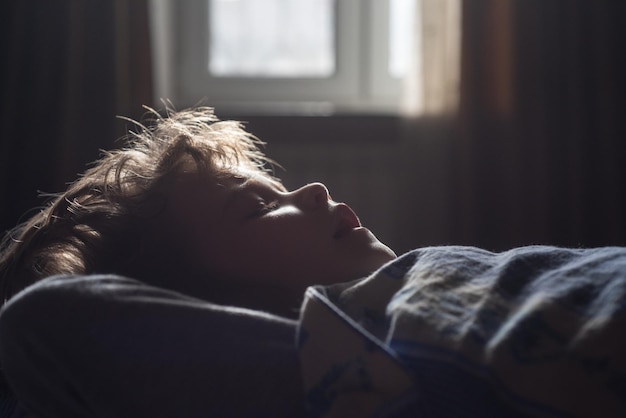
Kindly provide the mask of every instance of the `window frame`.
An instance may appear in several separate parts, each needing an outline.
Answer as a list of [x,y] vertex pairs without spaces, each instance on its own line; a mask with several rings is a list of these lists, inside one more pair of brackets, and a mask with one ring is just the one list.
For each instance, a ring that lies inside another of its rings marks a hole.
[[[208,33],[209,18],[208,1],[188,0],[173,2],[166,0],[151,0],[156,62],[157,96],[169,99],[178,107],[192,106],[201,102],[232,114],[263,115],[311,114],[315,115],[372,113],[377,114],[398,114],[402,112],[403,99],[402,95],[406,80],[392,77],[388,72],[389,42],[389,0],[335,0],[336,72],[328,78],[215,77],[210,75],[208,69],[209,38]],[[418,8],[420,0],[415,0]]]

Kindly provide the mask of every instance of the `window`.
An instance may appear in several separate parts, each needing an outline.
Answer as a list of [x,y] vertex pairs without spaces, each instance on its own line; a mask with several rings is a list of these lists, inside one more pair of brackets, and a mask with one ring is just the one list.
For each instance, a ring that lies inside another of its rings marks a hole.
[[208,27],[209,34],[208,57],[208,71],[210,76],[219,77],[264,78],[324,78],[331,77],[335,70],[334,19],[333,0],[219,0],[209,0]]
[[[152,0],[157,92],[160,98],[169,98],[179,107],[192,105],[204,99],[206,104],[233,112],[256,113],[303,113],[307,114],[352,113],[395,113],[407,111],[417,115],[429,109],[425,100],[433,97],[427,74],[441,72],[442,68],[453,75],[444,78],[446,92],[457,89],[458,69],[458,16],[459,0],[186,0],[180,1]],[[433,51],[444,63],[435,70],[431,59],[425,66],[424,51]],[[438,74],[433,80],[441,83],[442,76]],[[439,111],[445,111],[446,106],[436,106]]]

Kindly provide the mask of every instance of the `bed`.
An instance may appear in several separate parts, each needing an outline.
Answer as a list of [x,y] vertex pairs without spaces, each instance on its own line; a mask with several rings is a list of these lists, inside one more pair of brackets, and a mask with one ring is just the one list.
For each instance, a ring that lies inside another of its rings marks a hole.
[[[148,286],[136,280],[106,276],[50,278],[25,294],[38,301],[42,290],[75,291],[78,296],[60,300],[57,293],[48,294],[51,311],[62,318],[41,324],[37,312],[28,317],[47,330],[50,325],[73,329],[66,337],[78,336],[80,350],[97,353],[84,359],[95,374],[115,380],[114,365],[125,377],[126,386],[139,387],[156,366],[178,373],[181,364],[198,374],[198,387],[187,373],[182,380],[162,379],[173,391],[189,380],[212,409],[221,401],[229,408],[231,396],[247,398],[231,387],[240,388],[242,381],[252,388],[276,386],[277,405],[287,404],[285,385],[301,394],[298,384],[302,381],[307,415],[314,418],[407,417],[626,416],[626,248],[568,249],[532,245],[499,253],[468,247],[433,247],[414,250],[385,265],[369,277],[349,283],[310,287],[306,292],[299,319],[283,340],[293,357],[288,369],[296,371],[293,381],[280,381],[275,364],[260,360],[259,346],[278,364],[271,338],[258,324],[223,307],[208,308],[204,302]],[[35,334],[53,338],[33,345],[37,360],[71,365],[82,373],[83,367],[74,356],[64,354],[70,341],[58,343],[57,332],[35,332],[19,327],[29,342]],[[0,413],[4,416],[23,416],[7,388],[0,379]],[[144,408],[155,396],[144,387],[142,401],[130,390],[114,400]],[[152,402],[163,416],[173,416],[157,408],[161,405],[189,407],[183,390],[181,396],[172,396]],[[277,416],[264,399],[263,416]],[[39,346],[44,346],[58,354],[40,356]],[[94,316],[96,322],[76,317],[75,311]],[[133,368],[136,383],[127,383],[128,367]],[[297,326],[297,356],[290,341]],[[110,359],[92,363],[91,358],[101,358],[103,349]],[[214,367],[217,360],[224,374],[222,381]],[[231,365],[237,365],[243,375],[235,374]],[[87,395],[100,394],[90,386]],[[188,328],[190,314],[195,325]],[[252,373],[262,365],[263,373]],[[118,388],[105,382],[105,388]],[[52,389],[65,390],[57,384]],[[175,354],[192,353],[189,357]]]

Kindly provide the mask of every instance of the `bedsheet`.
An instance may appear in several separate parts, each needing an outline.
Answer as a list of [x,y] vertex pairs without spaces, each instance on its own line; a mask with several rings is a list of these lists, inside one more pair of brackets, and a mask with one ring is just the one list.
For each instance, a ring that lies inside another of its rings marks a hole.
[[307,290],[301,313],[298,343],[309,417],[321,417],[542,416],[626,416],[626,248],[570,249],[530,245],[497,254],[472,247],[432,247],[415,250],[396,259],[366,279],[338,285],[312,287]]

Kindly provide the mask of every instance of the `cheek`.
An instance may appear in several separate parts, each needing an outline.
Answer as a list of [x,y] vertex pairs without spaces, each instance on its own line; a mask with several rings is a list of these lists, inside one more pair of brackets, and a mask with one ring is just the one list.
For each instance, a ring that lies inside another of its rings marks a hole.
[[235,248],[239,248],[240,254],[257,265],[269,266],[277,264],[277,259],[287,263],[289,257],[293,257],[297,254],[304,252],[305,243],[308,237],[304,230],[293,227],[287,229],[284,225],[270,229],[260,228],[252,230],[247,233],[240,236],[231,246]]
[[273,216],[269,216],[252,223],[245,228],[241,230],[240,236],[241,240],[249,241],[250,245],[267,250],[274,248],[279,248],[286,252],[293,247],[298,247],[305,243],[318,242],[323,241],[323,230],[325,229],[320,227],[320,222],[316,222],[315,218],[306,216],[294,210],[293,212],[280,212]]
[[240,263],[247,264],[238,266],[240,270],[244,269],[254,274],[268,278],[273,276],[277,279],[286,275],[291,275],[304,269],[309,269],[320,260],[321,253],[330,250],[329,244],[322,240],[319,233],[314,237],[315,229],[296,222],[289,223],[285,222],[270,229],[260,228],[251,230],[247,233],[237,237],[235,241],[230,243],[228,247],[237,249],[240,256]]
[[226,234],[213,234],[204,247],[200,255],[202,258],[200,262],[205,265],[208,271],[226,278],[254,279],[260,276],[264,277],[275,270],[284,256],[281,250],[282,242],[280,235],[274,234],[267,234],[260,230],[246,230],[245,233],[236,230]]
[[272,281],[294,280],[294,274],[301,275],[307,272],[317,273],[321,266],[330,267],[333,255],[332,238],[322,222],[316,222],[316,219],[283,213],[275,217],[269,217],[245,224],[239,227],[220,228],[213,230],[204,248],[201,262],[211,271],[225,277],[235,278],[239,280],[265,280]]

